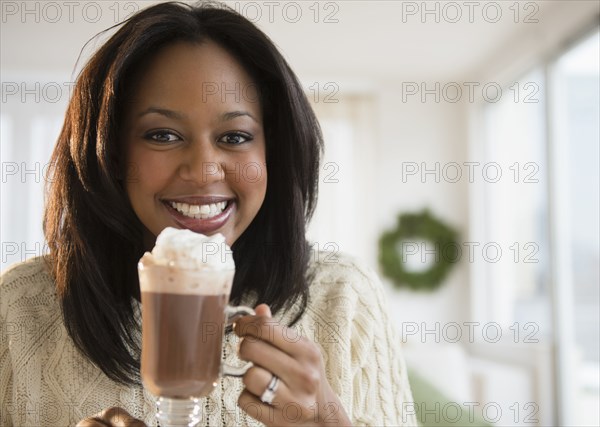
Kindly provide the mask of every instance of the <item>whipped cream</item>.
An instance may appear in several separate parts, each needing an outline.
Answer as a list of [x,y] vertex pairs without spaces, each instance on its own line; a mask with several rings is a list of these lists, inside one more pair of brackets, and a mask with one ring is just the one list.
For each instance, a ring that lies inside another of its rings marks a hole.
[[156,264],[185,269],[217,271],[234,270],[235,266],[231,249],[227,244],[223,235],[219,233],[208,236],[185,229],[178,229],[167,226],[158,236],[154,247],[151,252],[144,255],[146,261],[152,261]]

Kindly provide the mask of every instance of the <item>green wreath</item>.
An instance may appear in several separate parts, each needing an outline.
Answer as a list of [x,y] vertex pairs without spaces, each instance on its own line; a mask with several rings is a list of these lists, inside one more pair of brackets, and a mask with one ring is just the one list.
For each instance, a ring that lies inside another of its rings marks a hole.
[[[460,256],[460,248],[457,242],[458,233],[449,226],[432,216],[427,209],[419,213],[407,213],[399,215],[397,228],[384,233],[379,240],[379,261],[384,275],[392,280],[396,287],[400,288],[406,286],[415,290],[434,290],[440,285]],[[414,242],[429,241],[433,243],[436,251],[436,261],[432,267],[424,271],[418,272],[410,272],[405,270],[403,263],[403,251],[397,244],[410,239]]]

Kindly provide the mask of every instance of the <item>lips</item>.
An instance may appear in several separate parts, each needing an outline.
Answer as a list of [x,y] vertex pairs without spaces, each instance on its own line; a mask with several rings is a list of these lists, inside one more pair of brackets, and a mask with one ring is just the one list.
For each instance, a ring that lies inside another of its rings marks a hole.
[[223,227],[227,222],[236,208],[236,204],[235,199],[218,196],[205,196],[201,197],[186,197],[161,200],[173,220],[181,227],[198,233],[207,234],[213,234]]

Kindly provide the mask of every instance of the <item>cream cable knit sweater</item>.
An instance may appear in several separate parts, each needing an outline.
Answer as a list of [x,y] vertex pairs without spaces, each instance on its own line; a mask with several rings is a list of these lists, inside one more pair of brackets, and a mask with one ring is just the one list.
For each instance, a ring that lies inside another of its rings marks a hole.
[[[110,406],[118,406],[155,427],[153,398],[140,386],[127,387],[116,384],[77,351],[64,328],[54,286],[42,258],[35,258],[12,267],[2,275],[0,285],[0,426],[73,426],[80,420]],[[311,267],[317,272],[310,288],[310,302],[306,313],[295,327],[298,332],[316,342],[322,349],[328,380],[355,425],[417,425],[416,418],[403,410],[412,400],[405,365],[400,352],[399,339],[388,319],[380,282],[373,272],[348,257],[338,254],[315,253]],[[201,426],[252,426],[261,425],[238,408],[236,403],[243,386],[240,379],[225,377],[203,404],[205,409]],[[222,356],[230,364],[240,364],[235,354],[238,337],[228,334]],[[333,408],[322,407],[321,414],[336,417]],[[288,316],[275,316],[285,322]],[[295,412],[292,407],[288,412],[292,418]]]

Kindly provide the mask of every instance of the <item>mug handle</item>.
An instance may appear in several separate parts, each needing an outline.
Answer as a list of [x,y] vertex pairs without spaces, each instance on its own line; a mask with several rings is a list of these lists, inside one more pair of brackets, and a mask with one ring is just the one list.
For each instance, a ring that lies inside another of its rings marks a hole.
[[[228,306],[225,308],[225,312],[228,326],[232,324],[236,320],[240,317],[247,315],[255,315],[255,311],[251,308],[246,306],[238,306],[234,307]],[[222,374],[227,376],[238,377],[243,376],[253,365],[252,361],[247,363],[239,367],[235,367],[224,363],[222,366]]]

